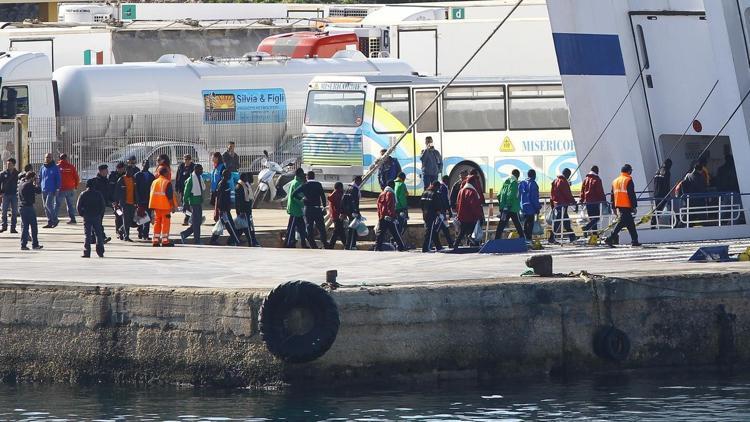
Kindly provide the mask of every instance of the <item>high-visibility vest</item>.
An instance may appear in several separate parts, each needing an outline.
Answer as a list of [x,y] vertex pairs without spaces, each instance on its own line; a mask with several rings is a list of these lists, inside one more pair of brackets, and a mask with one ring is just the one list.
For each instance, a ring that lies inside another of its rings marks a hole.
[[155,179],[151,186],[150,194],[149,209],[170,210],[173,208],[173,202],[170,202],[166,194],[168,186],[171,184],[171,180],[162,177]]
[[628,184],[632,181],[632,177],[626,173],[622,173],[619,177],[614,180],[612,184],[613,196],[613,200],[615,208],[634,208],[627,190]]

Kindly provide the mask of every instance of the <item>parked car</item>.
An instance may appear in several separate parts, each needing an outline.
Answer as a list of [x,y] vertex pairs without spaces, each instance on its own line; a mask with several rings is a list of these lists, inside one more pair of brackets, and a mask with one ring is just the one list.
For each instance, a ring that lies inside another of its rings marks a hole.
[[170,157],[173,177],[176,173],[177,167],[186,153],[192,155],[194,163],[199,163],[205,166],[210,162],[210,156],[208,151],[204,145],[178,141],[150,141],[148,142],[140,142],[131,144],[112,153],[103,161],[94,163],[79,172],[83,181],[96,176],[99,164],[107,164],[111,171],[115,168],[116,164],[121,161],[125,162],[130,156],[135,156],[139,167],[146,158],[151,162],[152,169],[155,168],[157,158],[161,155],[165,154]]

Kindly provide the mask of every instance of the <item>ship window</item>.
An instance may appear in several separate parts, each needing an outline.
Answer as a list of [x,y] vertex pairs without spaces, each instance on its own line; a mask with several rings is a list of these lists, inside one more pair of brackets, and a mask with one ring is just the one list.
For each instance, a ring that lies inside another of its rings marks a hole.
[[548,130],[552,129],[561,130],[570,128],[568,109],[563,94],[562,85],[521,85],[509,87],[509,124],[511,130]]
[[13,119],[19,114],[29,114],[28,89],[26,86],[4,86],[0,92],[0,119]]
[[443,95],[443,123],[445,131],[497,131],[506,129],[504,86],[481,86],[475,87],[463,86],[446,89]]
[[410,119],[409,92],[408,88],[390,88],[376,90],[373,123],[374,130],[378,133],[401,133],[410,125]]

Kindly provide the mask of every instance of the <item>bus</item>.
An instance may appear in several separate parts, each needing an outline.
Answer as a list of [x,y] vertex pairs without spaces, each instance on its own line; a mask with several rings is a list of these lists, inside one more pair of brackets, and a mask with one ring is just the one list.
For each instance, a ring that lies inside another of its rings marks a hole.
[[[438,99],[402,141],[392,155],[398,160],[406,176],[410,195],[420,195],[423,190],[420,157],[426,137],[431,137],[443,158],[443,174],[450,175],[451,185],[457,181],[462,170],[479,170],[485,192],[497,191],[514,168],[520,169],[523,178],[529,169],[536,169],[541,192],[549,192],[553,180],[565,168],[576,169],[577,160],[569,122],[568,110],[559,79],[518,79],[479,78],[456,80]],[[310,81],[302,135],[302,166],[306,171],[313,170],[327,189],[337,182],[349,183],[355,175],[363,175],[380,155],[380,151],[393,145],[412,122],[430,103],[448,80],[411,75],[319,76]],[[377,178],[373,177],[363,185],[363,192],[380,192]],[[582,180],[577,174],[571,182],[574,189]]]

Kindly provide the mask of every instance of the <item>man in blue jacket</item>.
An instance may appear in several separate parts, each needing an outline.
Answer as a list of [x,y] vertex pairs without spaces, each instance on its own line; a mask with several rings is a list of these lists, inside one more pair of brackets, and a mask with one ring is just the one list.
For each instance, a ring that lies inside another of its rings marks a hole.
[[42,228],[55,228],[59,223],[56,213],[56,198],[61,186],[61,177],[59,169],[53,158],[52,153],[47,153],[45,157],[45,162],[40,171],[40,179],[43,202],[48,223]]
[[539,200],[539,188],[536,180],[536,170],[530,169],[527,173],[528,178],[520,183],[518,188],[521,202],[521,210],[524,217],[524,226],[523,228],[526,239],[530,241],[532,238],[534,225],[537,217],[541,209],[541,204]]

